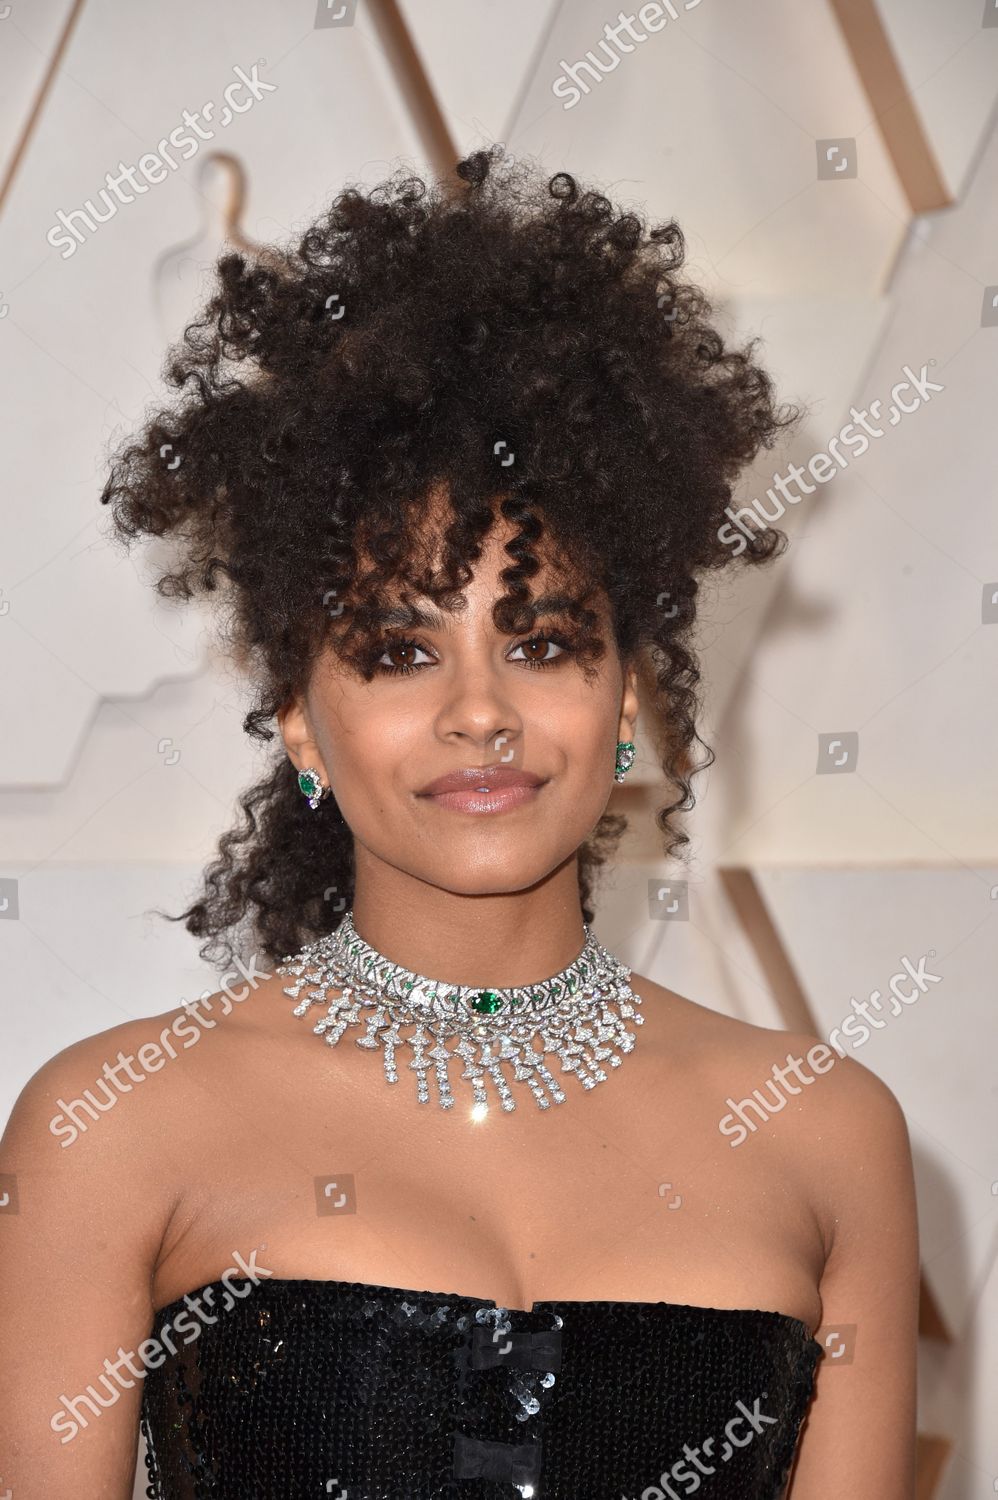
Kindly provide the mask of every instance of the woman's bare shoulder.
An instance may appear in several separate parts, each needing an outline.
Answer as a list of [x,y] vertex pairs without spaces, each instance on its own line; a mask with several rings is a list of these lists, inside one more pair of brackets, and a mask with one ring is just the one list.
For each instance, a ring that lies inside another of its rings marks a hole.
[[161,1142],[163,1121],[182,1097],[189,1103],[189,1094],[213,1071],[222,1069],[248,1028],[241,1021],[242,1001],[274,985],[272,975],[266,981],[206,993],[201,999],[158,1013],[129,1019],[64,1046],[41,1065],[24,1084],[14,1104],[6,1135],[37,1138],[39,1127],[65,1149],[100,1121],[102,1135],[118,1134],[123,1144],[130,1134],[139,1150],[143,1131],[129,1128],[157,1116],[161,1126],[154,1133]]
[[761,1089],[769,1079],[786,1083],[793,1098],[793,1085],[804,1090],[821,1077],[830,1083],[819,1092],[824,1108],[837,1113],[900,1108],[890,1089],[877,1075],[854,1058],[845,1055],[813,1032],[767,1027],[736,1018],[658,984],[636,973],[630,981],[642,1000],[643,1033],[654,1040],[650,1050],[663,1050],[670,1056],[730,1078],[733,1084]]
[[636,973],[631,973],[631,985],[640,997],[644,1037],[653,1038],[653,1048],[664,1048],[670,1056],[707,1066],[718,1065],[725,1069],[746,1062],[750,1065],[764,1061],[771,1054],[776,1057],[782,1045],[797,1042],[808,1048],[819,1038],[783,1030],[767,1028],[729,1015],[707,1004],[692,999]]
[[[873,1177],[882,1182],[911,1158],[903,1108],[889,1086],[874,1071],[812,1032],[763,1027],[724,1014],[635,974],[631,982],[641,996],[649,1066],[678,1069],[693,1089],[716,1104],[719,1130],[731,1145],[751,1149],[747,1142],[766,1140],[782,1153],[786,1161],[826,1186],[832,1216],[846,1200],[861,1199]],[[869,1160],[878,1157],[882,1171],[856,1172],[855,1163]]]
[[[3,1141],[9,1146],[15,1139],[20,1151],[41,1152],[52,1146],[66,1150],[100,1122],[104,1139],[123,1140],[127,1134],[127,1118],[141,1112],[141,1089],[158,1063],[150,1044],[160,1047],[159,1037],[171,1027],[177,1012],[167,1012],[158,1016],[130,1019],[66,1045],[38,1067],[21,1088],[10,1115]],[[115,1106],[131,1095],[137,1108],[116,1111]],[[160,1106],[168,1090],[157,1090]]]

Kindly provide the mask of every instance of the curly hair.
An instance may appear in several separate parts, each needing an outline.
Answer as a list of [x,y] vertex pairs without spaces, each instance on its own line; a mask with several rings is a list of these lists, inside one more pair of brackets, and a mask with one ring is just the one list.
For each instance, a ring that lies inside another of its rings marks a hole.
[[[368,193],[348,185],[292,248],[221,256],[213,295],[166,355],[165,380],[181,393],[114,455],[103,495],[119,538],[171,535],[174,555],[155,585],[164,596],[212,594],[227,605],[233,645],[250,669],[257,693],[243,729],[260,740],[274,739],[274,716],[306,685],[318,653],[327,648],[369,677],[379,614],[393,583],[453,608],[498,511],[516,529],[493,618],[500,631],[531,628],[531,589],[542,544],[581,586],[605,590],[622,661],[644,660],[660,722],[662,767],[678,796],[655,814],[669,855],[690,841],[672,818],[694,804],[689,777],[716,759],[697,732],[700,672],[692,640],[699,575],[734,560],[761,562],[783,550],[787,537],[775,528],[753,533],[735,554],[720,536],[736,475],[800,413],[775,404],[772,379],[754,360],[756,341],[726,349],[703,291],[680,276],[686,244],[676,221],[650,226],[563,171],[545,180],[496,145],[460,160],[453,190],[398,169]],[[335,924],[324,891],[353,899],[353,838],[331,796],[310,811],[282,745],[268,774],[240,798],[241,818],[221,839],[197,900],[179,915],[209,960],[226,963],[247,937],[269,957],[284,957]],[[583,919],[591,923],[593,878],[627,826],[623,816],[606,813],[578,853]],[[439,487],[445,487],[454,516],[444,535],[444,565],[434,573],[420,554],[418,522]],[[595,661],[603,647],[581,598],[574,609],[583,660]],[[689,755],[694,740],[707,752],[698,766]]]

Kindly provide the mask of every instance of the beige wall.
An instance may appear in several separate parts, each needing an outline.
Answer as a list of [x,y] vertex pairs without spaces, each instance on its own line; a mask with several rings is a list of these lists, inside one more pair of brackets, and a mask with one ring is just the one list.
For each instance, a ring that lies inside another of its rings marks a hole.
[[[935,948],[947,980],[860,1054],[897,1092],[910,1118],[919,1181],[925,1275],[954,1335],[948,1348],[925,1343],[920,1427],[956,1441],[939,1494],[953,1500],[984,1493],[998,1469],[993,1423],[998,1390],[981,1354],[994,1297],[994,979],[998,929],[998,800],[994,793],[996,627],[981,622],[985,585],[998,582],[994,414],[998,400],[998,327],[980,326],[985,288],[998,282],[998,26],[983,26],[984,0],[887,0],[862,8],[905,92],[908,157],[899,164],[897,134],[878,123],[857,41],[826,0],[698,0],[641,43],[570,109],[554,90],[565,65],[580,63],[618,13],[591,0],[404,0],[401,6],[443,128],[459,152],[498,138],[551,171],[568,168],[655,217],[677,216],[689,239],[690,271],[707,285],[732,331],[761,334],[782,394],[812,408],[790,451],[769,452],[742,486],[746,505],[792,460],[806,466],[859,406],[885,400],[906,364],[944,386],[784,517],[795,544],[777,567],[705,591],[706,737],[719,754],[692,822],[693,865],[667,871],[652,833],[655,769],[645,745],[627,805],[636,821],[600,919],[600,935],[632,965],[698,1000],[771,1027],[784,1020],[720,880],[728,866],[753,869],[821,1030],[909,956]],[[177,909],[254,769],[240,726],[243,687],[214,651],[205,619],[155,603],[134,559],[109,549],[99,529],[104,452],[157,395],[164,340],[195,285],[175,269],[217,254],[218,202],[199,170],[216,147],[238,156],[248,176],[243,230],[256,241],[292,236],[348,178],[372,183],[400,158],[422,166],[439,139],[368,8],[349,27],[315,28],[316,0],[179,2],[151,13],[121,0],[15,0],[0,27],[0,170],[14,171],[0,206],[0,361],[4,422],[0,591],[0,880],[17,881],[18,919],[1,918],[0,1117],[40,1062],[79,1036],[189,999],[211,981],[182,932],[141,914],[155,904]],[[45,238],[57,211],[82,204],[120,160],[133,161],[260,58],[260,77],[278,85],[180,169],[103,225],[67,259]],[[689,922],[650,921],[647,889],[667,875],[690,882]],[[857,175],[818,181],[816,140],[854,139]],[[818,775],[822,735],[858,734],[859,761],[849,774]],[[912,152],[925,181],[935,174],[946,206],[916,219],[910,206]]]

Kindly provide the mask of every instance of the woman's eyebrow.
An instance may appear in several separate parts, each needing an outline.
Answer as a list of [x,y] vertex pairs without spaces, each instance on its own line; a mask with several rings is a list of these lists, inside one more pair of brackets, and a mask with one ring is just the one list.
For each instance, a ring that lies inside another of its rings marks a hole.
[[[431,607],[424,607],[414,604],[410,606],[395,606],[373,611],[370,617],[372,624],[379,627],[417,627],[445,630],[450,629],[453,623],[453,616],[444,614]],[[571,608],[576,602],[570,595],[552,593],[538,597],[531,605],[536,618],[562,613]]]

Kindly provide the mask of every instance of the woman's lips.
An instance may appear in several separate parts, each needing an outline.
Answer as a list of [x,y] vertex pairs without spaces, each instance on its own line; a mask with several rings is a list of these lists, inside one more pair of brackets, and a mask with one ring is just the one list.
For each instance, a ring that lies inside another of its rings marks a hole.
[[535,799],[544,783],[536,784],[518,784],[499,787],[492,791],[482,791],[478,789],[441,792],[427,795],[426,800],[446,808],[474,814],[494,814],[526,804]]

